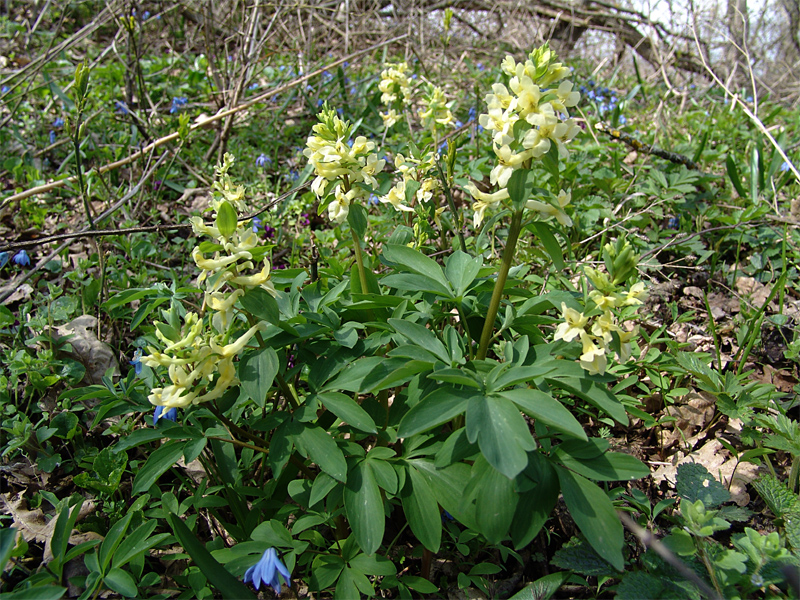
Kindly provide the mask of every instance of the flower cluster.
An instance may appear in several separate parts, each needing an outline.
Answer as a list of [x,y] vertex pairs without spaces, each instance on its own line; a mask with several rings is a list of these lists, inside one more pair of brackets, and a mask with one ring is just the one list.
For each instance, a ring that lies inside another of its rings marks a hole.
[[381,93],[381,101],[386,107],[386,112],[381,114],[386,129],[390,128],[401,118],[411,101],[412,95],[409,78],[406,74],[409,68],[406,62],[387,64],[381,75],[379,86]]
[[626,362],[631,355],[630,342],[637,332],[636,328],[624,329],[619,325],[643,304],[646,294],[644,282],[626,283],[635,275],[637,260],[629,243],[619,240],[616,245],[608,244],[603,248],[607,272],[587,267],[585,273],[595,289],[590,290],[584,313],[568,307],[563,302],[561,306],[563,322],[556,328],[555,339],[570,342],[577,339],[583,344],[579,362],[583,368],[591,373],[604,374],[607,364],[607,355],[613,348],[619,362]]
[[192,257],[201,271],[197,284],[205,284],[203,311],[211,312],[211,319],[192,311],[180,317],[173,312],[168,323],[156,323],[156,336],[165,346],[161,351],[148,346],[149,354],[141,357],[140,362],[149,367],[167,367],[170,383],[164,387],[151,390],[149,400],[153,405],[169,408],[180,408],[218,398],[230,387],[238,383],[234,361],[256,333],[263,329],[264,323],[258,323],[242,332],[233,305],[250,289],[259,287],[274,295],[275,291],[269,278],[270,264],[249,220],[238,221],[238,214],[246,210],[243,187],[234,185],[228,173],[235,159],[227,153],[222,165],[217,167],[211,208],[214,212],[215,225],[206,225],[200,217],[191,218],[194,233],[207,235],[214,239],[205,252],[199,245],[193,250]]
[[[556,55],[546,45],[532,51],[525,63],[518,63],[509,55],[502,61],[501,68],[509,78],[508,87],[501,83],[493,84],[491,93],[485,97],[489,113],[480,115],[479,124],[491,132],[493,148],[498,161],[490,174],[490,182],[502,189],[493,194],[484,194],[471,185],[468,189],[477,201],[474,206],[476,227],[481,223],[486,208],[495,208],[509,196],[506,187],[513,172],[521,168],[529,168],[530,162],[543,156],[555,145],[560,159],[568,158],[566,144],[578,134],[579,128],[569,116],[569,109],[577,105],[581,94],[572,90],[572,83],[564,78],[569,74],[569,69],[556,61]],[[562,201],[569,201],[567,193],[561,192],[553,211],[535,205],[528,208],[553,216],[564,215]],[[567,220],[563,217],[558,220],[563,223]]]
[[451,110],[453,102],[447,102],[443,90],[437,86],[429,90],[428,94],[422,99],[422,107],[419,111],[419,115],[422,120],[423,126],[428,130],[433,132],[435,137],[438,131],[443,131],[445,128],[454,126],[455,120]]
[[331,198],[328,207],[328,215],[330,220],[340,224],[346,219],[353,201],[368,198],[372,187],[377,187],[376,174],[382,170],[386,160],[379,159],[375,151],[375,144],[362,136],[351,139],[352,128],[349,122],[341,120],[336,112],[326,106],[318,116],[320,122],[313,127],[313,134],[307,139],[307,147],[303,153],[314,167],[316,176],[311,189],[320,200]]
[[[438,178],[430,175],[435,168],[435,156],[429,152],[422,158],[407,157],[401,154],[397,154],[394,161],[395,169],[402,174],[403,180],[398,183],[384,196],[379,198],[379,202],[391,204],[398,211],[412,212],[414,209],[406,203],[415,200],[419,202],[429,202],[440,185]],[[436,219],[441,212],[441,211],[437,211]]]
[[[579,88],[580,93],[585,95],[588,99],[595,103],[597,107],[598,116],[603,116],[614,111],[619,106],[619,102],[617,92],[607,87],[596,85],[595,80],[589,80],[586,85],[581,85]],[[619,123],[623,125],[628,121],[624,115],[620,115],[619,119]]]

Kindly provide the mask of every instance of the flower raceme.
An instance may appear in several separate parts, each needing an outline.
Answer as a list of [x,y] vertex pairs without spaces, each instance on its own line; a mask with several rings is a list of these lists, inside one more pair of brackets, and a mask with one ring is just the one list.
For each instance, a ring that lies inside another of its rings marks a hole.
[[273,548],[268,548],[257,563],[248,569],[245,574],[243,580],[246,583],[250,583],[254,586],[256,590],[259,590],[262,583],[272,587],[276,595],[280,595],[281,591],[281,577],[288,587],[291,587],[291,574],[287,568],[278,557],[276,550]]
[[236,316],[235,304],[249,289],[260,288],[273,295],[276,291],[270,279],[270,266],[251,221],[238,219],[238,214],[247,210],[243,186],[235,186],[227,172],[235,162],[231,154],[226,154],[222,165],[217,167],[211,206],[215,219],[215,225],[206,225],[200,217],[192,218],[193,231],[213,237],[210,251],[203,251],[200,246],[194,248],[192,256],[200,271],[197,284],[205,284],[204,304],[200,313],[192,312],[170,318],[168,324],[156,323],[155,333],[164,348],[147,347],[148,354],[139,359],[139,363],[152,368],[163,367],[167,369],[168,383],[162,387],[152,389],[149,398],[151,404],[168,409],[181,408],[219,398],[230,387],[237,384],[235,360],[258,332],[266,329],[266,324],[260,322],[243,331]]
[[[578,104],[580,93],[572,91],[572,83],[564,80],[570,70],[556,61],[556,55],[546,45],[532,51],[525,63],[518,63],[509,55],[501,63],[502,70],[509,78],[508,85],[499,82],[492,85],[492,92],[486,95],[487,112],[479,117],[479,124],[490,132],[497,161],[490,174],[490,182],[504,190],[515,170],[529,167],[532,160],[541,158],[555,145],[560,160],[568,157],[567,143],[577,135],[579,128],[569,116],[569,110]],[[555,217],[564,226],[573,224],[563,209],[569,203],[570,195],[562,190],[554,204],[531,200],[527,208],[535,211],[543,218]],[[477,188],[471,185],[468,190],[476,201],[474,205],[476,228],[480,225],[488,208],[494,209],[505,199],[498,191],[489,198],[476,194]]]
[[346,220],[350,206],[354,201],[369,198],[369,187],[377,187],[376,174],[382,170],[386,160],[379,159],[375,151],[375,144],[362,136],[350,139],[352,128],[349,122],[341,120],[335,111],[326,106],[318,116],[320,122],[313,127],[313,134],[309,136],[304,154],[314,168],[316,176],[311,189],[320,200],[329,199],[328,210],[329,219],[339,224]]
[[380,114],[383,120],[385,129],[389,129],[401,119],[407,106],[411,103],[412,94],[409,79],[407,75],[408,63],[402,62],[400,63],[389,63],[382,72],[379,87],[381,94],[381,102],[387,107],[386,112]]

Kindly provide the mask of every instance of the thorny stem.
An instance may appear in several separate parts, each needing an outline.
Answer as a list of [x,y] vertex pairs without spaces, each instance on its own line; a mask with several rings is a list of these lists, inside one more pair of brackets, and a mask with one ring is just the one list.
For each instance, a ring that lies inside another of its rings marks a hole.
[[476,358],[481,361],[486,358],[494,327],[494,323],[497,315],[515,250],[521,229],[524,209],[520,209],[513,215],[505,248],[503,254],[499,272],[487,313]]

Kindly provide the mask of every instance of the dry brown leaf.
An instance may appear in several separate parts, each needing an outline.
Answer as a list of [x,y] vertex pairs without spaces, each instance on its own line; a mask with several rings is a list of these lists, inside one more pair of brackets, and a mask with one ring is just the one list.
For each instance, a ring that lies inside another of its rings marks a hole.
[[99,340],[94,333],[97,327],[97,319],[90,315],[82,315],[64,325],[57,328],[58,337],[71,336],[67,339],[73,350],[67,354],[82,363],[86,369],[86,379],[93,384],[102,384],[102,378],[108,369],[113,369],[114,375],[119,375],[119,365],[113,351],[109,345]]
[[[27,510],[27,500],[20,494],[13,497],[9,494],[1,494],[0,498],[3,502],[6,511],[13,519],[12,526],[18,530],[26,541],[33,540],[40,543],[44,543],[43,562],[48,563],[53,557],[50,545],[57,517],[53,516],[48,520],[41,509]],[[69,538],[69,544],[76,545],[90,539],[103,539],[97,534],[83,534],[74,529]],[[90,501],[85,501],[76,520],[78,521],[94,511],[95,507],[94,503]]]

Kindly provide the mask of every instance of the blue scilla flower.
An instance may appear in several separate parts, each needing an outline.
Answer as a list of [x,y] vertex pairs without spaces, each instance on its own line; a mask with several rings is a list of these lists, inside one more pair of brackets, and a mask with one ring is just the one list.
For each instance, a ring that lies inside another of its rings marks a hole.
[[262,152],[256,159],[255,163],[257,167],[262,168],[271,164],[272,164],[271,158],[267,156]]
[[672,216],[668,218],[668,223],[667,225],[669,229],[679,229],[680,225],[680,222],[677,216]]
[[262,223],[263,225],[262,219],[258,217],[253,217],[251,221],[252,227],[253,232],[256,233],[262,228]]
[[175,422],[177,421],[177,409],[174,407],[170,408],[165,411],[163,406],[156,406],[153,417],[153,425],[156,426],[158,420],[161,418],[169,420]]
[[0,252],[0,268],[4,267],[8,262],[10,257],[8,252],[4,251],[5,252]]
[[188,101],[186,97],[175,97],[172,99],[172,103],[169,113],[173,114],[179,111],[181,107],[186,105]]
[[480,62],[476,64],[477,69],[480,71],[484,71],[485,69],[484,65]]
[[64,126],[64,122],[63,118],[59,117],[57,117],[54,121],[52,125],[55,128],[60,128]]
[[256,590],[259,590],[262,583],[272,587],[276,595],[280,595],[281,591],[281,577],[288,587],[291,587],[291,574],[287,568],[278,557],[276,550],[273,548],[268,548],[258,562],[247,570],[242,581],[246,583],[250,583],[254,586]]
[[462,121],[458,120],[455,123],[455,127],[458,128],[462,127],[463,125]]
[[324,103],[324,102],[321,98],[317,100],[317,107],[321,107]]
[[333,76],[329,71],[325,70],[324,70],[322,74],[322,77],[324,81],[330,81],[333,77]]
[[14,263],[20,266],[30,266],[31,262],[26,250],[22,249],[18,253],[14,255],[13,259],[12,259]]
[[469,109],[468,117],[468,121],[473,121],[476,117],[476,109],[474,106]]
[[790,170],[790,164],[787,162],[785,161],[781,164],[780,169],[782,172],[786,172]]
[[142,366],[143,366],[141,362],[142,352],[141,348],[138,348],[135,352],[133,358],[134,359],[128,362],[133,366],[134,366],[135,374],[140,375],[142,371]]
[[620,115],[619,120],[619,124],[621,125],[625,125],[627,122],[627,118],[624,116],[626,115]]
[[129,111],[127,106],[125,102],[120,101],[116,101],[114,102],[115,108],[115,112],[119,113],[117,114],[127,115]]
[[249,86],[248,89],[251,90],[255,90],[259,88],[259,83],[257,82],[255,82]]
[[5,94],[9,92],[10,90],[9,86],[5,85],[1,86],[3,87],[0,87],[0,93]]
[[50,144],[54,144],[56,140],[56,134],[54,130],[50,130],[49,133],[49,138]]
[[378,196],[374,194],[370,194],[368,200],[369,203],[374,205],[378,205],[380,201]]
[[438,149],[439,154],[445,154],[447,151],[447,141],[443,141],[440,145]]

